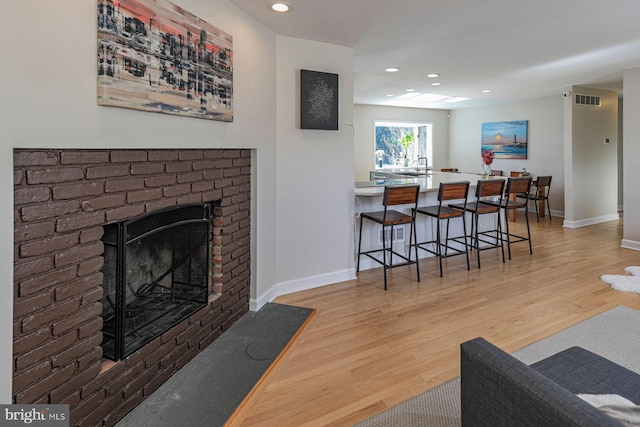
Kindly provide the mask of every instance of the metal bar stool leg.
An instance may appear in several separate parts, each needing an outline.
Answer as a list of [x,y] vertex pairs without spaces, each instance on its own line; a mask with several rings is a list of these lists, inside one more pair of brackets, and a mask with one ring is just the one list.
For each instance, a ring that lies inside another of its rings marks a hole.
[[382,225],[382,229],[383,257],[383,261],[384,283],[384,290],[387,290],[387,268],[386,251],[387,253],[386,244],[386,232],[385,227],[386,226]]
[[449,235],[449,230],[450,218],[447,218],[446,226],[445,243],[445,257],[448,256]]
[[498,210],[497,215],[497,221],[496,244],[500,242],[503,263],[505,263],[505,256],[503,240],[502,235],[502,223],[500,213]]
[[511,241],[509,225],[508,214],[509,209],[504,209],[505,214],[506,234],[506,238],[508,249],[508,259],[511,260],[511,249],[510,245]]
[[463,223],[463,231],[464,239],[465,253],[467,266],[467,270],[470,270],[469,249],[468,251],[469,246],[467,242],[467,236],[466,217],[466,213],[463,213],[462,219]]
[[478,268],[482,267],[481,266],[480,257],[479,236],[478,230],[479,226],[479,217],[476,210],[476,213],[474,213],[475,221],[475,231],[474,235],[475,241],[474,247],[475,247],[477,254],[477,260]]
[[528,214],[528,212],[525,208],[525,216],[527,228],[528,241],[529,245],[530,253],[532,256],[532,246],[529,221]]
[[356,272],[359,272],[360,259],[361,255],[361,248],[362,234],[363,218],[364,217],[360,216],[360,230],[359,237],[358,250],[357,263],[357,267]]
[[411,253],[412,239],[413,237],[414,249],[415,251],[416,263],[417,281],[420,282],[419,263],[418,254],[417,239],[417,235],[415,223],[415,212],[414,215],[414,220],[411,224],[410,235],[409,258],[410,260],[411,258]]
[[442,254],[441,237],[441,224],[439,219],[436,219],[437,229],[437,236],[436,240],[437,248],[437,255],[439,262],[439,264],[440,276],[443,277]]

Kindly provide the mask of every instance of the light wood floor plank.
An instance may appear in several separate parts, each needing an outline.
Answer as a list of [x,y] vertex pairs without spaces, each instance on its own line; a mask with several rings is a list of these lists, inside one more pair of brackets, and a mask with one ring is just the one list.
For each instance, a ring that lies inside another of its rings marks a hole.
[[[640,253],[620,248],[622,236],[622,220],[576,229],[563,229],[561,218],[543,219],[538,224],[534,218],[532,224],[534,255],[529,255],[527,243],[512,244],[512,260],[503,264],[496,250],[481,252],[482,269],[478,269],[473,255],[471,271],[467,271],[464,256],[445,259],[444,278],[440,278],[436,261],[432,259],[420,261],[422,283],[416,283],[414,267],[400,267],[389,272],[388,292],[383,290],[382,269],[360,272],[359,279],[278,297],[275,302],[313,308],[318,310],[313,318],[234,420],[231,426],[348,426],[459,375],[459,344],[480,335],[507,351],[512,352],[592,316],[621,304],[640,310],[640,296],[613,290],[599,280],[600,274],[624,274],[623,267],[640,264]],[[512,224],[512,232],[524,233],[524,218]]]

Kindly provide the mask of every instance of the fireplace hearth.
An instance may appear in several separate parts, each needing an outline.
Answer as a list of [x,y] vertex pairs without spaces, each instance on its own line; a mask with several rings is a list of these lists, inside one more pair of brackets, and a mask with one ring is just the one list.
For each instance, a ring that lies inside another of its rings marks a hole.
[[103,239],[105,263],[103,269],[103,351],[106,358],[117,360],[126,357],[206,305],[210,262],[211,214],[210,204],[177,206],[106,226]]

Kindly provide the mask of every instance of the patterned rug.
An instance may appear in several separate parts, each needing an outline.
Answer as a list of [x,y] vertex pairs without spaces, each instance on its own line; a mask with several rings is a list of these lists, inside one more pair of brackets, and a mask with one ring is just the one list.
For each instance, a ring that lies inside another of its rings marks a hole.
[[[579,346],[609,359],[633,371],[640,373],[640,337],[640,311],[622,306],[613,308],[528,346],[514,353],[515,357],[527,364],[531,364],[573,346]],[[355,425],[357,427],[460,427],[460,381],[459,377],[399,404]]]

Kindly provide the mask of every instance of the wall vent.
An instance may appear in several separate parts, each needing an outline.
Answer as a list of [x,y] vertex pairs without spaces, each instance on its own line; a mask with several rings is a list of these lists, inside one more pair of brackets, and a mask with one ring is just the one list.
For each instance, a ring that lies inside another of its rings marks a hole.
[[[405,226],[394,226],[393,229],[393,242],[401,241],[405,241]],[[390,243],[391,233],[392,230],[390,226],[385,229],[386,239],[386,243]],[[381,246],[382,242],[382,231],[380,228],[378,231],[378,242]]]
[[575,104],[586,105],[600,106],[601,105],[600,98],[599,96],[585,95],[581,94],[576,94],[575,97]]

